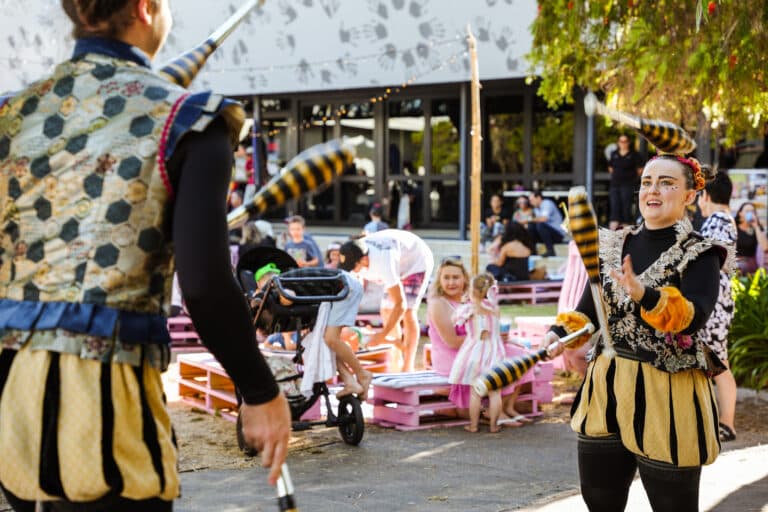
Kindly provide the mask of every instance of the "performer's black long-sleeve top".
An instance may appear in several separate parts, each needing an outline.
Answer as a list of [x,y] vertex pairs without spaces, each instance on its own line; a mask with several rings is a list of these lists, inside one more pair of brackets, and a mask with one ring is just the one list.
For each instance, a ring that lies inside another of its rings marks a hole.
[[238,387],[246,404],[266,403],[277,395],[278,389],[270,370],[259,350],[245,299],[234,278],[231,266],[226,218],[226,194],[231,175],[233,153],[226,125],[222,118],[217,118],[203,133],[191,132],[182,138],[168,165],[169,173],[176,194],[171,229],[175,246],[176,264],[180,285],[185,302],[197,331],[206,346],[219,361]]
[[[681,334],[693,334],[705,325],[715,305],[719,290],[719,279],[709,279],[702,276],[719,276],[720,256],[717,250],[710,249],[688,265],[682,273],[679,289],[682,295],[694,305],[694,316],[690,324],[683,330]],[[629,254],[635,274],[640,274],[652,264],[659,256],[676,242],[676,233],[674,227],[655,230],[643,229],[636,235],[628,235],[622,250],[622,258]],[[592,295],[591,288],[587,285],[576,310],[587,315],[595,326],[599,325]],[[646,310],[650,311],[657,305],[660,298],[660,291],[646,286],[644,294],[639,304]],[[560,336],[565,335],[565,330],[559,326],[552,329]]]

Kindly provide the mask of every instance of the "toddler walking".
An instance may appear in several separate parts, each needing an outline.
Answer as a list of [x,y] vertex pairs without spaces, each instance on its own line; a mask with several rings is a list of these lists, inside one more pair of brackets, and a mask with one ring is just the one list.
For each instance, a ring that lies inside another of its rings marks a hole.
[[[471,432],[477,432],[481,408],[481,397],[470,388],[475,378],[505,357],[505,349],[500,334],[496,281],[490,273],[482,273],[472,279],[470,293],[470,302],[457,308],[452,318],[456,325],[465,327],[467,336],[456,357],[449,376],[449,381],[452,385],[450,395],[451,399],[463,397],[469,392],[469,412],[471,424],[464,428]],[[500,389],[488,393],[489,407],[490,432],[497,433],[500,429],[498,423],[502,405]]]

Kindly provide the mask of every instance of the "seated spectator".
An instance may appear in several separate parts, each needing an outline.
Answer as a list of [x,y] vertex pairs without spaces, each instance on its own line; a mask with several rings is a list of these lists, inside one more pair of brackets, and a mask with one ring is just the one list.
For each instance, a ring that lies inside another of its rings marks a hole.
[[534,217],[534,211],[530,203],[529,198],[525,196],[521,196],[516,201],[516,209],[513,215],[512,220],[522,225],[527,228],[529,223]]
[[509,213],[504,206],[502,197],[498,194],[493,194],[490,199],[489,207],[485,211],[480,232],[480,242],[483,244],[492,242],[492,240],[503,232],[504,226],[509,220],[510,216]]
[[545,256],[555,256],[554,244],[562,242],[565,236],[565,232],[562,227],[563,218],[558,208],[552,200],[543,198],[542,192],[537,190],[532,192],[529,198],[530,203],[534,209],[534,217],[529,221],[528,230],[534,243],[543,243],[546,247],[546,251]]
[[371,220],[363,227],[363,234],[365,235],[388,229],[389,225],[382,221],[383,209],[381,203],[375,202],[371,207],[369,214]]
[[329,268],[334,269],[338,268],[339,258],[339,250],[342,245],[338,242],[333,242],[328,245],[326,252],[324,260],[325,264],[324,263],[325,268]]
[[523,225],[513,221],[508,223],[500,239],[500,245],[496,262],[487,265],[486,270],[493,275],[498,282],[502,283],[514,281],[524,281],[529,279],[529,258],[534,247],[530,235]]
[[758,252],[763,252],[768,251],[768,239],[764,228],[757,217],[754,205],[750,202],[746,202],[741,205],[735,217],[737,228],[736,254],[739,271],[744,275],[753,273],[759,268],[758,259]]
[[288,228],[288,239],[285,244],[284,250],[295,259],[300,268],[307,267],[317,267],[322,265],[322,256],[316,243],[307,236],[305,236],[305,222],[303,217],[297,215],[287,218]]
[[[433,370],[439,375],[448,376],[458,353],[466,337],[465,329],[454,324],[451,319],[454,311],[468,300],[469,274],[459,258],[444,258],[438,267],[431,289],[427,305],[428,336],[432,347],[431,357]],[[510,386],[502,390],[503,412],[499,423],[514,427],[530,421],[519,413],[515,408],[515,403],[519,394],[519,387]],[[469,417],[467,404],[469,393],[467,388],[463,396],[465,400],[457,402],[457,417]]]
[[434,371],[440,375],[448,376],[458,351],[466,336],[466,332],[462,329],[458,329],[451,320],[452,315],[456,308],[467,300],[466,294],[469,286],[469,276],[467,270],[459,259],[447,258],[439,264],[432,286],[427,305],[428,334],[432,347],[432,366]]

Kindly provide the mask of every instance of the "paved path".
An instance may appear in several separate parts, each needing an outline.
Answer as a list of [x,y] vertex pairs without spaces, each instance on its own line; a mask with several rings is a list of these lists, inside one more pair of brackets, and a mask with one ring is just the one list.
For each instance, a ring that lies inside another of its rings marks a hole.
[[[506,511],[577,512],[586,510],[579,497],[574,437],[566,424],[538,424],[516,429],[505,429],[502,433],[469,435],[459,428],[402,433],[373,427],[367,431],[363,443],[357,448],[336,442],[292,455],[290,465],[300,510],[316,512],[376,511]],[[768,446],[763,445],[727,452],[713,465],[705,468],[702,477],[701,510],[768,512]],[[174,510],[182,512],[213,511],[220,512],[275,511],[274,491],[265,484],[265,470],[257,468],[246,470],[215,470],[186,473],[182,477],[184,495]],[[631,494],[628,511],[651,511],[637,480]]]

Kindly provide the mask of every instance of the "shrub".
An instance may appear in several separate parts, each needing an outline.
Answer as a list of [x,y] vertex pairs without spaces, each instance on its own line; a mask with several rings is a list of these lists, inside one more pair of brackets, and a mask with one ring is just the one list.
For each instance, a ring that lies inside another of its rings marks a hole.
[[734,317],[729,330],[729,360],[732,372],[738,384],[747,387],[758,390],[768,388],[768,276],[765,269],[760,269],[754,274],[747,277],[733,277],[732,282],[732,291],[735,303]]

